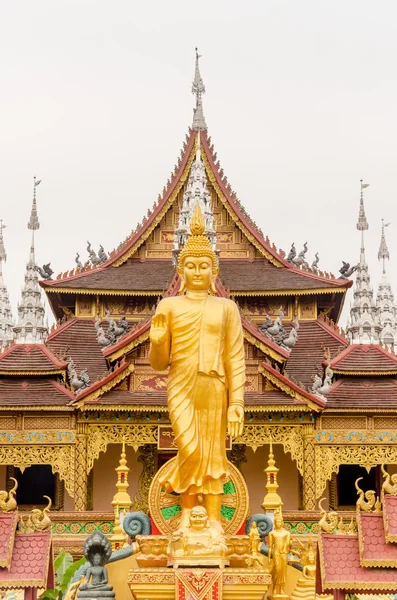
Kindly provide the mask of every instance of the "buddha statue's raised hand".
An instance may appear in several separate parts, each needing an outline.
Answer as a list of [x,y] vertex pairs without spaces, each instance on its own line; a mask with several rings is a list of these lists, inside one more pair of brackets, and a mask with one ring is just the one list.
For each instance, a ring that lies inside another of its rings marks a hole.
[[168,335],[166,315],[162,313],[154,315],[150,332],[150,340],[152,344],[157,345],[161,345],[165,343],[168,339]]

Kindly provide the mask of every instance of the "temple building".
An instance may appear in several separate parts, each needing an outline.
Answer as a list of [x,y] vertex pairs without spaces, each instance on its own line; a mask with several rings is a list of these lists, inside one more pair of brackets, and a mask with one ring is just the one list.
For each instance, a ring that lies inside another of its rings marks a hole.
[[[50,275],[38,283],[33,237],[14,339],[0,355],[0,489],[8,484],[10,475],[18,481],[17,499],[20,511],[39,505],[44,494],[52,499],[52,518],[55,548],[76,548],[91,530],[113,535],[114,470],[122,450],[130,470],[128,478],[132,509],[149,512],[148,491],[154,475],[176,452],[167,406],[167,373],[153,371],[148,360],[151,318],[161,298],[177,295],[180,283],[175,267],[177,255],[187,237],[194,208],[198,203],[204,216],[207,235],[219,259],[219,275],[216,282],[216,295],[233,299],[238,304],[243,328],[246,365],[244,432],[237,440],[226,440],[229,459],[242,475],[248,488],[251,513],[260,513],[265,490],[265,468],[270,449],[279,470],[277,482],[282,494],[284,523],[295,534],[317,533],[318,502],[324,495],[328,508],[354,511],[356,501],[355,478],[363,476],[368,489],[379,489],[381,463],[392,472],[397,464],[397,437],[392,433],[397,423],[397,356],[378,342],[390,344],[390,329],[395,330],[395,311],[391,293],[384,282],[375,302],[365,257],[364,232],[369,227],[365,214],[362,183],[358,228],[361,233],[360,257],[347,336],[338,325],[353,271],[346,262],[340,277],[307,264],[304,251],[287,255],[275,246],[248,214],[225,175],[204,119],[203,95],[205,91],[197,55],[193,88],[196,102],[192,121],[173,171],[162,192],[138,224],[109,256],[89,248],[89,259],[52,279]],[[45,292],[57,324],[47,334],[41,290]],[[28,227],[34,234],[38,227],[35,184],[32,212]],[[386,259],[386,243],[381,242],[380,258]],[[231,504],[225,514],[234,515]],[[0,257],[5,256],[1,240]]]

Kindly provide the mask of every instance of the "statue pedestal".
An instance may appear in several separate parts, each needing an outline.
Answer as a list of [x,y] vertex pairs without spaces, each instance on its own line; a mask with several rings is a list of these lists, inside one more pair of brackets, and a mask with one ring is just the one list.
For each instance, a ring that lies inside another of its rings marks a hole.
[[[144,569],[133,569],[129,571],[128,582],[134,600],[186,600],[189,595],[183,595],[187,585],[191,600],[262,600],[266,594],[271,583],[271,574],[263,569],[244,568],[240,569],[229,568],[223,569],[173,568],[148,568]],[[218,596],[209,595],[213,590],[217,590]]]

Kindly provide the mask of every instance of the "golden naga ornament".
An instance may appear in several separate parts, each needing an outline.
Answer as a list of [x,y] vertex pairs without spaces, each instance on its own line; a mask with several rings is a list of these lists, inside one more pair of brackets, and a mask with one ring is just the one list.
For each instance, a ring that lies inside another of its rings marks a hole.
[[178,271],[182,282],[179,296],[164,298],[159,304],[151,326],[150,337],[151,345],[149,357],[151,366],[156,370],[163,371],[169,368],[168,383],[168,407],[178,453],[175,461],[158,480],[166,492],[179,494],[181,510],[179,528],[189,527],[190,511],[202,500],[213,531],[222,532],[221,509],[225,478],[229,475],[229,466],[226,455],[225,440],[227,432],[233,439],[241,435],[243,429],[245,369],[244,342],[240,314],[235,303],[228,299],[213,296],[218,269],[217,258],[205,233],[205,223],[198,204],[191,220],[191,235],[179,254]]

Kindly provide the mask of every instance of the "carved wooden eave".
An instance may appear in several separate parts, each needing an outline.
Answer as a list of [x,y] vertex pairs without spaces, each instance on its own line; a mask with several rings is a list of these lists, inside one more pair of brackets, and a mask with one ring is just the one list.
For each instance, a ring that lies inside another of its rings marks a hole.
[[[326,405],[326,401],[325,401],[297,385],[268,364],[262,362],[259,367],[259,371],[273,386],[287,394],[291,397],[304,403],[312,410],[319,413]],[[284,410],[284,407],[280,406],[278,410]]]
[[297,296],[318,295],[336,293],[341,293],[345,294],[348,289],[340,287],[336,287],[334,288],[326,288],[304,289],[271,290],[259,290],[239,291],[235,291],[231,290],[230,294],[237,297],[254,296]]
[[83,410],[85,402],[86,402],[95,400],[116,387],[124,381],[134,370],[134,365],[125,361],[124,363],[114,369],[114,371],[99,381],[92,384],[82,392],[79,395],[72,403],[76,407]]

